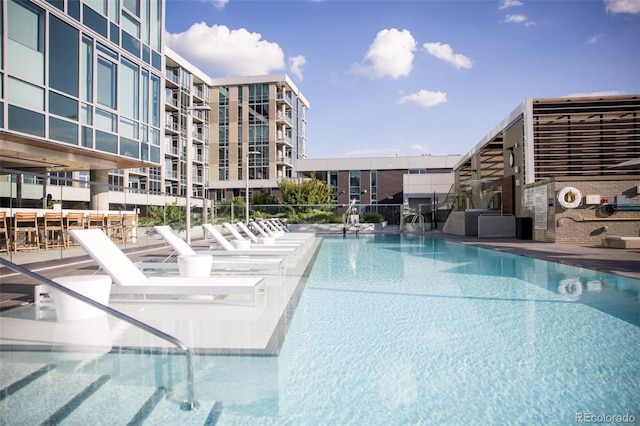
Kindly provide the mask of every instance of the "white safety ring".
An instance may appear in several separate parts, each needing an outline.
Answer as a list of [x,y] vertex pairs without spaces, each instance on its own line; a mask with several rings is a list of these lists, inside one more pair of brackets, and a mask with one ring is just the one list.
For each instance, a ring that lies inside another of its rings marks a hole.
[[559,204],[563,207],[567,209],[571,208],[575,208],[579,206],[582,200],[582,196],[580,191],[573,187],[564,187],[558,192],[557,197]]
[[577,278],[567,278],[559,282],[558,291],[561,295],[574,300],[579,298],[582,293],[583,289],[582,282]]

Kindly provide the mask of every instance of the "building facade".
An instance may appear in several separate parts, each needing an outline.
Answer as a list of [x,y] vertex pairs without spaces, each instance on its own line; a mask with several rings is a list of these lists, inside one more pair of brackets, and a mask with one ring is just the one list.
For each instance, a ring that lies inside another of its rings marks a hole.
[[283,179],[298,177],[296,171],[299,160],[306,158],[306,112],[310,107],[309,103],[288,76],[284,74],[275,75],[213,79],[210,98],[214,117],[212,125],[212,133],[217,136],[211,155],[212,185],[214,200],[230,200],[235,197],[244,196],[248,187],[250,195],[258,191],[266,191],[275,196],[279,195],[278,182]]
[[[516,218],[511,225],[505,224],[501,228],[516,236],[524,229],[523,237],[538,241],[564,243],[598,243],[605,235],[640,236],[640,166],[616,167],[622,163],[640,158],[640,95],[620,96],[546,99],[527,99],[510,114],[455,165],[455,173],[461,210],[467,210],[466,215],[479,215],[495,212]],[[450,223],[449,232],[469,235],[482,234],[482,229],[465,229],[461,211],[452,216],[456,224]]]
[[[298,162],[298,173],[308,178],[314,177],[330,184],[333,190],[333,196],[339,205],[348,205],[353,200],[360,206],[376,209],[375,206],[404,205],[407,213],[416,213],[426,206],[430,207],[437,200],[444,201],[454,182],[453,167],[463,157],[459,155],[424,155],[422,156],[398,157],[340,158],[306,159]],[[400,223],[397,212],[385,219],[390,223]]]
[[[0,46],[2,96],[0,100],[0,162],[2,168],[53,174],[53,178],[79,177],[105,183],[109,182],[109,170],[156,167],[162,164],[162,112],[164,2],[63,1],[54,2],[6,0],[1,3],[2,36]],[[28,187],[31,181],[3,188],[3,198],[9,195],[18,203],[41,198],[41,194],[29,194]],[[106,198],[91,191],[91,203],[102,204]],[[75,192],[67,191],[72,198]]]

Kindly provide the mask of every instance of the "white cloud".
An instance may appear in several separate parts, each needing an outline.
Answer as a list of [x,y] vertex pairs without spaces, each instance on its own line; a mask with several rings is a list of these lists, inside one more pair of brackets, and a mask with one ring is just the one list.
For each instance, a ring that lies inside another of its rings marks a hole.
[[224,9],[227,4],[230,1],[228,0],[207,0],[211,3],[218,9]]
[[604,0],[605,6],[605,10],[610,13],[614,14],[623,13],[636,14],[640,14],[640,0]]
[[288,61],[289,63],[289,71],[297,78],[302,81],[303,79],[302,66],[306,64],[306,59],[303,55],[298,55],[294,57],[289,57]]
[[514,23],[520,23],[527,22],[528,18],[524,15],[512,15],[510,14],[506,16],[505,22]]
[[584,97],[593,97],[616,96],[620,96],[625,95],[625,91],[597,91],[595,92],[585,92],[581,93],[579,92],[573,93],[563,96],[567,98]]
[[598,42],[602,35],[603,34],[599,34],[594,36],[593,36],[587,39],[586,43],[589,44],[594,44]]
[[472,64],[470,59],[466,56],[461,54],[455,54],[452,49],[450,45],[437,42],[432,43],[427,43],[423,44],[424,49],[430,54],[435,57],[450,63],[457,68],[472,68]]
[[399,104],[404,104],[417,105],[423,107],[432,107],[447,102],[447,96],[445,92],[433,92],[422,89],[415,93],[400,97],[397,102]]
[[354,64],[350,71],[357,74],[365,75],[372,79],[389,78],[396,79],[410,74],[413,65],[414,53],[416,49],[416,41],[408,30],[399,31],[393,28],[380,31],[370,46],[365,58],[364,63]]
[[172,49],[189,61],[206,72],[235,76],[268,74],[276,70],[281,70],[285,69],[284,53],[278,44],[263,40],[260,33],[251,33],[245,29],[231,30],[223,25],[214,25],[210,27],[205,23],[201,22],[192,25],[187,31],[176,34],[166,34],[166,44]]
[[499,6],[499,9],[506,9],[512,7],[521,6],[523,3],[521,1],[517,0],[502,0]]

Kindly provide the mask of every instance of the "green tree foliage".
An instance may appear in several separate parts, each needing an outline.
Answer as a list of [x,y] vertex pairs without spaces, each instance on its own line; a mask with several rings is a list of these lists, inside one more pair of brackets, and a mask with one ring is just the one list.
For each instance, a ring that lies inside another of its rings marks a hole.
[[327,205],[333,203],[332,196],[332,187],[327,183],[314,178],[298,183],[292,180],[282,180],[279,184],[279,188],[282,194],[283,203],[297,209],[297,211],[310,211],[313,205]]
[[260,191],[259,193],[255,193],[251,198],[251,205],[267,205],[280,204],[279,200],[275,197],[274,197],[266,191]]
[[178,206],[177,203],[173,203],[163,206],[150,206],[148,215],[151,222],[151,224],[165,224],[170,225],[173,229],[178,231],[186,229],[186,210],[184,206]]

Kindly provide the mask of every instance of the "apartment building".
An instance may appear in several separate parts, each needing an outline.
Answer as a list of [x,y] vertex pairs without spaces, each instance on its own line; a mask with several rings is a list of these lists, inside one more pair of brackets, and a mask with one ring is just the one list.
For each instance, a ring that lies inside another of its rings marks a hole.
[[213,196],[217,200],[228,200],[238,196],[244,196],[248,187],[250,195],[258,191],[266,191],[278,196],[278,183],[281,179],[297,177],[296,170],[297,161],[306,157],[306,112],[311,106],[300,91],[286,74],[274,75],[212,79],[211,104],[217,116],[212,125],[212,133],[217,136],[215,148],[211,153],[212,184]]
[[[1,96],[0,101],[0,167],[19,172],[11,175],[3,173],[1,198],[26,207],[36,207],[48,182],[41,178],[22,178],[21,172],[50,173],[56,183],[70,186],[64,193],[72,203],[93,204],[97,208],[109,200],[100,193],[107,191],[108,183],[118,183],[108,174],[123,176],[122,170],[158,168],[162,166],[162,112],[164,5],[163,1],[136,2],[132,1],[115,2],[106,0],[76,1],[6,0],[1,3],[0,12],[1,16],[0,71]],[[64,181],[67,176],[104,183],[89,191],[76,183]]]
[[[70,208],[129,208],[147,204],[184,203],[187,192],[194,198],[226,200],[245,195],[248,180],[251,192],[257,189],[277,192],[278,179],[294,177],[297,159],[305,157],[305,113],[310,105],[286,74],[218,79],[210,77],[163,44],[164,18],[164,1],[31,1],[7,0],[2,3],[0,25],[2,33],[0,52],[4,60],[0,65],[0,168],[5,170],[0,177],[0,199],[3,204],[27,207],[40,207],[47,193]],[[82,181],[100,183],[91,188]]]

